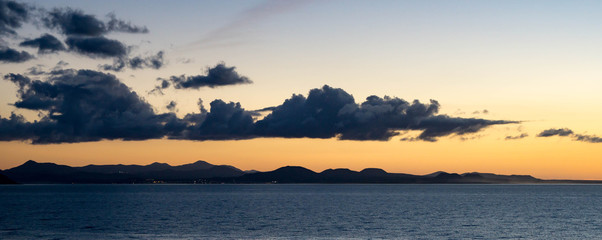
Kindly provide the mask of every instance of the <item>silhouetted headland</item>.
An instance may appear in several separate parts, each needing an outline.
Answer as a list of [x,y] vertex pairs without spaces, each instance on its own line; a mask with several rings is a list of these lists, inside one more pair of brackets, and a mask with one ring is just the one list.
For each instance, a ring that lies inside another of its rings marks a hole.
[[0,171],[0,184],[16,184],[16,182],[6,176],[2,174],[2,171]]
[[282,167],[272,171],[262,172],[253,170],[243,171],[230,165],[214,165],[201,160],[194,163],[174,166],[164,163],[155,163],[148,165],[91,165],[80,167],[74,167],[49,163],[40,163],[30,160],[20,166],[2,171],[0,177],[0,183],[43,183],[47,184],[64,183],[327,183],[365,183],[376,184],[380,183],[391,184],[443,184],[447,183],[458,184],[529,184],[552,183],[602,183],[602,181],[580,180],[543,180],[527,175],[503,175],[473,172],[460,174],[440,171],[425,175],[417,175],[398,173],[389,173],[379,168],[368,168],[358,172],[344,168],[330,169],[320,172],[316,172],[300,166],[290,166]]

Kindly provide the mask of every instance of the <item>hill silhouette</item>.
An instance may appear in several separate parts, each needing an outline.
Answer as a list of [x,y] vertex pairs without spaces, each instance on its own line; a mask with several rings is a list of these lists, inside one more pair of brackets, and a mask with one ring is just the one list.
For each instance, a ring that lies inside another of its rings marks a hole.
[[52,163],[40,163],[30,160],[19,166],[0,172],[0,182],[5,183],[110,183],[338,183],[375,183],[398,184],[414,183],[423,184],[443,184],[447,183],[460,184],[511,184],[516,183],[523,184],[546,183],[602,183],[602,181],[570,180],[541,180],[528,175],[501,175],[490,173],[484,173],[472,172],[460,174],[440,171],[425,175],[417,175],[398,173],[389,173],[379,168],[369,168],[359,171],[354,171],[346,168],[328,169],[321,172],[316,172],[300,166],[285,166],[272,171],[243,171],[230,165],[214,165],[204,161],[198,161],[193,163],[174,166],[164,163],[157,162],[147,165],[89,165],[81,167],[74,167]]
[[176,166],[172,166],[165,163],[153,163],[149,165],[90,165],[82,167],[73,167],[51,163],[40,163],[30,160],[20,166],[3,171],[4,174],[15,181],[22,183],[134,183],[167,182],[182,183],[193,182],[200,179],[207,179],[220,177],[224,178],[242,176],[244,172],[234,167],[225,165],[213,165],[203,161],[198,161],[194,163]]

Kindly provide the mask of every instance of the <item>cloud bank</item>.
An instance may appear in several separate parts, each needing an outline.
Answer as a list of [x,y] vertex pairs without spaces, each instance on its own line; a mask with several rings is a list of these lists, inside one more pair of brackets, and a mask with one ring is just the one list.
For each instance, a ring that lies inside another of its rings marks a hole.
[[[0,117],[0,141],[23,140],[38,144],[96,141],[107,139],[139,140],[163,138],[193,140],[230,140],[263,137],[304,138],[337,138],[343,140],[374,140],[385,141],[405,130],[415,130],[422,131],[417,140],[434,141],[443,136],[472,134],[492,125],[516,123],[512,121],[449,117],[445,115],[437,115],[440,105],[434,99],[427,104],[417,101],[409,102],[398,98],[370,96],[363,103],[356,103],[353,97],[342,89],[325,86],[310,91],[307,97],[295,94],[278,106],[271,108],[272,112],[259,121],[254,119],[255,111],[247,111],[238,103],[213,100],[208,111],[199,99],[199,113],[190,113],[181,118],[172,113],[157,114],[148,103],[113,75],[91,70],[54,70],[44,79],[32,79],[20,74],[6,74],[3,79],[13,82],[18,88],[18,100],[13,105],[18,108],[41,112],[41,119],[29,123],[23,117],[13,113],[7,118]],[[169,110],[174,111],[176,106],[175,102],[168,104]]]

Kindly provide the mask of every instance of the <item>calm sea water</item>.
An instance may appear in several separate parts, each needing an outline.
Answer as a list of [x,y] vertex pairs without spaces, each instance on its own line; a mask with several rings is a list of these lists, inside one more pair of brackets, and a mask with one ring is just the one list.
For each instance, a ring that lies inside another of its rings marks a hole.
[[218,239],[329,238],[442,239],[602,239],[602,185],[22,185],[18,186],[0,186],[0,239]]

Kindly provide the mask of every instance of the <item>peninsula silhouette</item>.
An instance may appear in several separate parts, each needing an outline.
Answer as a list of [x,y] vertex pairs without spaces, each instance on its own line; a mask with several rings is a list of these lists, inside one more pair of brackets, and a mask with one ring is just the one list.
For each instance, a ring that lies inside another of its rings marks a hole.
[[175,166],[157,162],[147,165],[89,165],[81,167],[74,167],[52,163],[40,163],[30,160],[21,165],[0,172],[0,183],[5,184],[17,183],[28,184],[64,184],[77,183],[86,184],[95,183],[99,184],[164,183],[246,183],[250,184],[265,183],[293,183],[358,184],[364,183],[369,184],[443,184],[447,183],[464,184],[528,184],[551,183],[602,183],[602,181],[578,180],[543,180],[527,175],[503,175],[473,172],[460,174],[440,171],[425,175],[416,175],[400,173],[389,173],[379,168],[368,168],[358,171],[341,168],[337,169],[328,169],[321,172],[316,172],[300,166],[285,166],[272,171],[261,172],[253,170],[249,171],[244,171],[229,165],[214,165],[204,161],[198,161],[193,163]]

